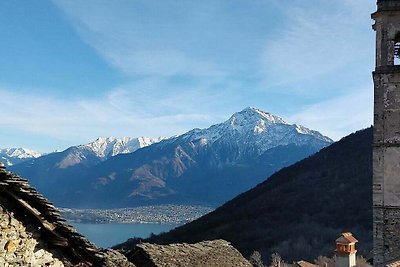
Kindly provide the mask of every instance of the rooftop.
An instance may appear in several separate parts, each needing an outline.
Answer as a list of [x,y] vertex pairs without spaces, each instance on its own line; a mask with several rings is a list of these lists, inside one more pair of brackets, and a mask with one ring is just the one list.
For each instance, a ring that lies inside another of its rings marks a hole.
[[97,247],[74,229],[73,227],[67,224],[53,204],[40,194],[34,188],[29,185],[28,181],[12,173],[6,171],[4,167],[0,167],[0,193],[1,191],[0,201],[3,205],[13,208],[12,212],[29,224],[33,224],[40,233],[40,238],[44,239],[48,244],[52,251],[57,251],[59,255],[63,255],[62,261],[69,264],[81,264],[78,266],[135,266],[128,262],[124,256],[118,252]]
[[296,264],[297,266],[302,267],[320,267],[317,265],[313,264],[306,261],[305,261],[301,260],[303,261],[298,261]]
[[183,267],[188,266],[207,267],[211,266],[228,267],[232,266],[245,267],[251,267],[252,265],[228,242],[224,240],[214,240],[212,241],[205,241],[193,244],[181,243],[176,244],[162,245],[143,243],[138,245],[127,255],[129,260],[140,266],[178,266]]
[[347,232],[343,233],[342,234],[337,240],[336,238],[336,243],[345,244],[349,244],[358,242],[358,240],[351,234],[353,233]]

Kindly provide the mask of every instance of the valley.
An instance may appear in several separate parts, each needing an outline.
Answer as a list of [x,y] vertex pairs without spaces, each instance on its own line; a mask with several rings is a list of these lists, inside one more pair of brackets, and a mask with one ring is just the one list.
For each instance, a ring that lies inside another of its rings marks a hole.
[[[241,198],[265,184],[277,183],[277,175],[303,161],[314,157],[332,147],[333,140],[316,131],[300,125],[288,123],[280,117],[256,108],[249,107],[231,115],[228,120],[204,129],[195,128],[181,135],[165,139],[137,138],[128,138],[118,139],[113,137],[99,138],[93,142],[68,148],[63,151],[49,154],[36,158],[31,158],[7,168],[25,178],[47,198],[61,208],[62,215],[79,230],[97,243],[107,246],[122,242],[129,238],[146,238],[152,233],[161,233],[182,225],[184,229],[191,229],[187,237],[180,227],[170,233],[158,236],[150,235],[158,241],[189,242],[210,239],[222,238],[231,242],[247,257],[251,249],[257,249],[265,253],[271,249],[259,245],[266,242],[265,237],[287,232],[269,229],[273,226],[286,224],[281,222],[282,216],[295,216],[298,212],[293,203],[291,211],[263,200],[261,205],[253,202],[251,207],[237,207],[220,216],[221,212]],[[110,245],[111,237],[105,235],[104,231],[119,233],[121,238]],[[259,214],[263,214],[263,231],[258,224],[253,224]],[[206,218],[215,218],[221,225],[214,229]],[[270,187],[268,199],[279,199],[274,189]],[[286,251],[293,249],[287,248],[281,249],[281,244],[275,249],[287,257]],[[278,214],[268,215],[270,211],[264,209],[270,205]],[[305,190],[301,183],[290,191]],[[288,178],[284,177],[278,180],[283,186]],[[247,229],[245,235],[241,231],[242,227]],[[198,225],[198,221],[205,221],[204,225]],[[310,183],[306,188],[314,188]],[[245,245],[252,242],[251,248]],[[262,209],[254,213],[254,209]],[[277,203],[284,202],[281,198]],[[287,200],[292,203],[291,197]]]
[[219,206],[239,194],[250,189],[277,171],[315,153],[334,141],[318,132],[296,124],[290,124],[280,117],[256,108],[248,107],[231,115],[228,120],[204,129],[193,129],[181,135],[165,139],[137,138],[100,138],[93,142],[68,148],[63,151],[46,155],[9,166],[9,170],[27,178],[29,182],[59,207],[105,209],[168,204],[183,205]]

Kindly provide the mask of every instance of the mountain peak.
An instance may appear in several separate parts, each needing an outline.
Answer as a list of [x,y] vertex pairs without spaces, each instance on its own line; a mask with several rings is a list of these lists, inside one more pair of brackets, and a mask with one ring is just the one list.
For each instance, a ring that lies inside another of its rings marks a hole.
[[237,146],[242,154],[248,151],[256,151],[259,155],[271,148],[278,146],[283,146],[293,144],[298,146],[307,145],[311,145],[317,147],[322,147],[327,145],[333,141],[317,132],[300,125],[290,124],[286,122],[280,117],[263,111],[253,107],[248,107],[240,111],[235,113],[226,121],[222,123],[213,125],[206,129],[195,129],[175,138],[170,140],[175,140],[182,138],[190,142],[198,143],[202,146],[212,146],[215,142],[230,144],[230,146]]
[[270,114],[270,113],[263,111],[260,109],[255,107],[249,106],[245,108],[241,111],[235,113],[251,112],[261,114]]
[[263,111],[259,109],[251,107],[248,107],[243,110],[239,112],[234,113],[226,123],[231,130],[244,133],[250,131],[257,135],[265,132],[269,128],[274,126],[272,125],[290,125],[285,122],[282,118]]
[[252,122],[256,121],[261,120],[274,124],[289,124],[286,122],[280,117],[267,112],[265,112],[260,109],[252,107],[248,107],[239,112],[234,113],[229,120],[231,122],[236,122],[240,121],[241,122],[243,121]]
[[111,142],[116,140],[117,138],[113,136],[108,136],[110,137],[99,137],[94,141],[90,143],[110,142]]

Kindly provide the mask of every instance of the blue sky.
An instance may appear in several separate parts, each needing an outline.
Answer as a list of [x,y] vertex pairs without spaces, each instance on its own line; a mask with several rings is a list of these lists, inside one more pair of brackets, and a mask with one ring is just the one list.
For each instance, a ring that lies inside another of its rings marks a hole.
[[300,124],[319,131],[336,140],[356,130],[372,125],[373,89],[371,73],[374,67],[374,33],[371,28],[370,14],[375,10],[375,1],[355,0],[229,0],[182,1],[124,0],[86,0],[22,1],[2,0],[0,4],[0,147],[25,147],[45,152],[91,141],[100,136],[145,136],[154,137],[180,134],[193,128],[202,128],[224,121],[235,112],[251,106],[279,115],[289,122]]

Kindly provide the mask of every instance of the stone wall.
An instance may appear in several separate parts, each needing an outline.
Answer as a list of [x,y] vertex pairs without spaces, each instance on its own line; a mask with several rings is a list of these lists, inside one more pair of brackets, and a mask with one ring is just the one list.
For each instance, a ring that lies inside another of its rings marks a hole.
[[394,259],[400,256],[400,228],[398,224],[400,221],[400,148],[400,95],[399,91],[400,83],[400,72],[378,71],[374,71],[375,95],[374,130],[373,167],[373,210],[374,262],[380,264]]
[[0,267],[9,266],[28,266],[37,267],[46,266],[115,267],[134,267],[135,265],[127,260],[126,257],[117,251],[106,249],[102,249],[97,247],[74,229],[73,227],[67,224],[53,204],[31,187],[27,181],[16,175],[11,173],[0,167]]
[[[17,219],[13,212],[7,209],[4,204],[0,202],[0,266],[8,267],[9,266],[30,266],[34,267],[49,266],[55,267],[64,266],[64,264],[51,253],[46,247],[44,243],[41,239],[41,233],[39,229],[32,224],[28,224],[24,225],[19,219]],[[2,199],[3,202],[7,200]]]
[[389,207],[381,208],[375,207],[374,210],[374,251],[374,262],[381,263],[387,262],[400,257],[400,209],[396,208],[387,208]]

